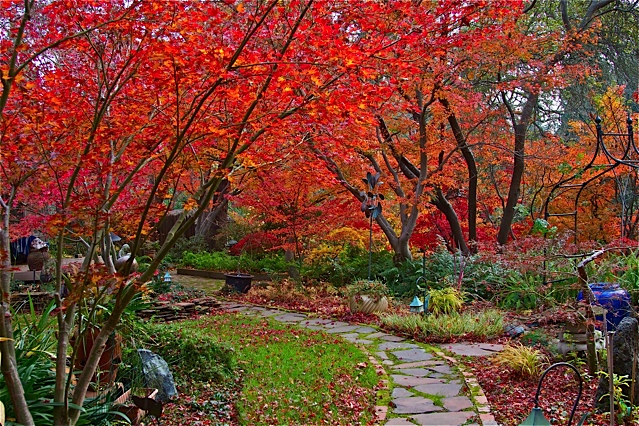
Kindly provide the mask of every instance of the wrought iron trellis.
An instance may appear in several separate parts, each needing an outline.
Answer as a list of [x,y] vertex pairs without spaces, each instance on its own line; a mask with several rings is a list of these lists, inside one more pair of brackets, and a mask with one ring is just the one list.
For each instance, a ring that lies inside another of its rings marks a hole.
[[[595,120],[597,140],[595,149],[592,158],[588,164],[571,175],[561,180],[552,187],[543,204],[544,218],[547,222],[550,217],[573,216],[573,222],[574,244],[578,245],[578,207],[580,197],[587,186],[608,174],[620,166],[627,166],[639,170],[639,149],[635,143],[634,138],[633,121],[629,114],[627,121],[627,133],[604,133],[601,124],[602,120],[598,115]],[[549,209],[552,201],[571,192],[576,192],[574,197],[573,212],[551,213]],[[606,144],[604,138],[613,137],[620,144],[615,148]],[[578,182],[585,172],[592,169],[596,173],[582,182]],[[603,154],[606,162],[597,165],[597,159],[602,157],[599,154]]]

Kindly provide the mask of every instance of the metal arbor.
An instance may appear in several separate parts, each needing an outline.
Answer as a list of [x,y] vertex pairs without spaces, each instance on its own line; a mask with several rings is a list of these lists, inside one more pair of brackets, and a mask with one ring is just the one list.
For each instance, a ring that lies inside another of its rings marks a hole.
[[[627,116],[627,133],[604,133],[601,126],[601,119],[598,115],[595,120],[597,141],[593,156],[588,164],[571,175],[561,180],[552,187],[543,204],[544,218],[547,222],[550,217],[573,216],[573,229],[575,246],[578,242],[578,208],[580,197],[587,186],[600,179],[620,166],[626,166],[639,171],[639,149],[635,143],[632,118]],[[551,201],[574,192],[573,211],[559,213],[550,211]],[[594,171],[593,175],[584,180],[579,182],[585,172],[590,170]],[[614,138],[613,144],[606,143],[605,138]],[[598,163],[597,159],[603,159],[604,163]]]

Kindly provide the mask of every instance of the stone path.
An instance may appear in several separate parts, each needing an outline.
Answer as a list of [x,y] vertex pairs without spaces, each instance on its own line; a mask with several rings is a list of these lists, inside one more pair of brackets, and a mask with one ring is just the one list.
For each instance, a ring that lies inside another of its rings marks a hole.
[[377,328],[318,318],[308,318],[306,315],[229,302],[222,302],[222,309],[273,318],[278,321],[297,324],[302,327],[338,335],[362,348],[369,353],[371,362],[379,372],[389,378],[385,382],[386,386],[392,390],[390,405],[376,407],[377,425],[435,425],[439,426],[484,425],[497,425],[488,405],[486,398],[474,376],[446,352],[469,356],[484,356],[502,350],[501,345],[460,343],[440,346],[438,349],[429,351],[420,345],[400,337],[381,332]]

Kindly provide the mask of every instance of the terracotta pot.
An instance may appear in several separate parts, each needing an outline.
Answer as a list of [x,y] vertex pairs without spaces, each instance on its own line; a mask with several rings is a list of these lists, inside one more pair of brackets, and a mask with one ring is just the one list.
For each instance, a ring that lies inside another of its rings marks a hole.
[[368,295],[362,294],[364,295],[355,295],[350,297],[349,302],[351,312],[355,313],[359,312],[368,314],[372,313],[383,312],[387,310],[388,306],[388,300],[386,296],[378,297],[373,297]]
[[[132,425],[138,425],[146,414],[146,411],[139,407],[134,404],[131,399],[131,390],[129,389],[119,398],[114,403],[119,404],[117,408],[119,412],[127,416],[131,422]],[[147,398],[155,399],[155,398],[158,393],[158,389],[145,389],[145,393]]]
[[[121,342],[121,336],[114,334],[108,338],[105,349],[99,360],[97,369],[91,380],[96,387],[109,386],[113,385],[122,359]],[[89,354],[100,331],[98,328],[92,328],[85,333],[78,347],[74,367],[77,370],[82,370],[85,366],[88,360]]]

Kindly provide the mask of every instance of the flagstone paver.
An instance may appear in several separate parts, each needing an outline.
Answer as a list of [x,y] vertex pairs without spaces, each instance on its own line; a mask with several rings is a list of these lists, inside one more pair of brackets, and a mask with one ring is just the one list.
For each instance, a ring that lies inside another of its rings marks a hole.
[[420,377],[428,376],[431,372],[432,371],[422,368],[405,368],[400,370],[402,374]]
[[412,417],[418,424],[423,425],[453,426],[459,426],[463,425],[471,418],[475,416],[475,413],[470,411],[461,411],[459,412],[433,413],[416,415]]
[[397,387],[392,391],[391,396],[393,398],[405,398],[407,397],[414,396],[414,394],[408,390],[402,387]]
[[298,322],[298,323],[306,319],[306,316],[301,314],[285,313],[285,314],[275,317],[275,320],[282,322]]
[[449,411],[461,411],[466,410],[473,407],[473,403],[468,397],[464,396],[454,396],[456,397],[443,398],[443,404],[444,408]]
[[406,339],[402,337],[385,334],[385,335],[380,337],[382,341],[383,340],[391,342],[401,342],[406,340]]
[[378,349],[378,350],[383,351],[393,350],[406,349],[422,349],[417,345],[412,343],[398,342],[387,342],[379,344]]
[[396,384],[406,387],[414,387],[422,385],[428,385],[439,384],[443,383],[443,380],[434,378],[426,377],[418,377],[402,375],[391,375],[391,377]]
[[385,423],[385,425],[396,426],[403,426],[408,425],[413,426],[416,424],[404,418],[393,418],[391,419]]
[[435,405],[431,399],[415,396],[392,399],[392,404],[394,405],[393,412],[399,414],[415,414],[440,411],[444,408]]
[[435,383],[433,384],[428,384],[415,386],[415,390],[424,393],[432,395],[436,395],[446,397],[452,397],[458,395],[463,385],[456,383]]
[[497,352],[503,350],[503,345],[499,344],[476,343],[470,344],[458,343],[453,344],[442,345],[443,348],[458,355],[467,356],[488,356],[492,355]]
[[[281,322],[297,324],[301,327],[324,331],[338,336],[371,352],[371,363],[380,374],[389,378],[385,384],[391,391],[391,401],[389,405],[374,407],[378,425],[431,425],[448,426],[465,425],[471,419],[479,426],[497,425],[485,397],[472,373],[462,368],[454,357],[449,356],[445,352],[468,356],[486,356],[502,349],[501,345],[467,343],[441,345],[442,350],[428,350],[404,338],[379,331],[372,327],[318,318],[309,318],[303,314],[289,312],[228,302],[223,302],[222,307],[227,310],[270,317]],[[463,394],[464,382],[473,387],[475,396]]]
[[418,349],[406,350],[400,351],[396,351],[392,352],[398,359],[404,362],[406,361],[411,362],[422,361],[426,361],[432,359],[432,355],[424,350],[425,349]]
[[347,333],[358,329],[360,327],[356,325],[344,325],[346,326],[342,326],[334,328],[327,329],[326,332],[331,334],[336,333]]

